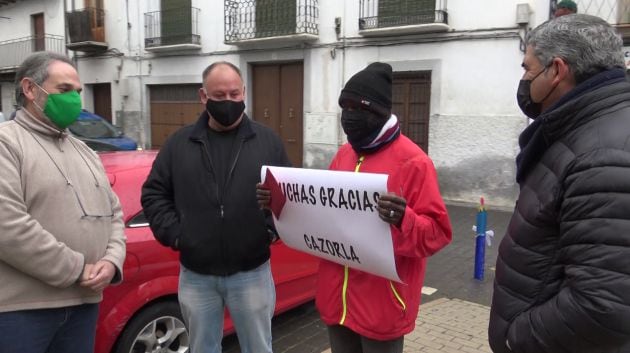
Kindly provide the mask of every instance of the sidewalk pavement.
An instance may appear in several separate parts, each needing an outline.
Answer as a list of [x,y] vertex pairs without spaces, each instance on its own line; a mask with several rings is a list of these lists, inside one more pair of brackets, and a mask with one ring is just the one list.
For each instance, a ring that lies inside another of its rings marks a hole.
[[422,296],[422,303],[444,297],[460,299],[489,306],[491,302],[498,246],[506,231],[509,220],[511,216],[511,212],[489,208],[487,212],[487,230],[493,230],[495,235],[491,247],[486,247],[485,254],[484,279],[480,281],[473,278],[474,270],[475,244],[475,233],[472,228],[476,221],[477,208],[468,206],[447,205],[453,231],[453,238],[451,244],[429,258],[424,282],[424,286],[439,289],[433,296]]
[[[423,305],[420,313],[416,321],[416,327],[413,332],[405,336],[404,353],[424,352],[429,353],[457,353],[461,352],[474,353],[491,353],[486,337],[486,332],[489,315],[489,307],[474,303],[457,299],[440,298]],[[321,353],[331,353],[329,348]]]
[[414,352],[447,353],[463,352],[474,353],[491,353],[487,340],[487,328],[489,317],[489,307],[474,303],[457,299],[440,298],[423,305],[417,320],[415,330],[405,337],[404,353],[410,353]]
[[[487,329],[498,244],[505,233],[511,213],[490,208],[488,212],[488,229],[494,230],[495,238],[491,247],[486,249],[485,278],[481,281],[473,279],[473,266],[475,246],[475,235],[471,228],[475,223],[477,208],[469,206],[447,205],[453,229],[453,240],[451,244],[428,260],[427,270],[424,285],[438,290],[429,296],[423,293],[421,307],[414,331],[406,336],[404,349],[405,353],[425,352],[440,353],[491,353],[487,341]],[[314,304],[310,302],[275,318],[273,324],[273,348],[275,353],[330,353],[326,328],[320,319]],[[240,353],[236,338],[233,334],[224,340],[224,353]]]

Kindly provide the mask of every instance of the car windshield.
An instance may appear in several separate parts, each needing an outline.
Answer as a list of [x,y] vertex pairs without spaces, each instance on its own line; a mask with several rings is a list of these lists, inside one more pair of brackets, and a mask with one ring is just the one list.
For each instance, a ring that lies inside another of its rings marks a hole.
[[69,126],[70,131],[75,135],[79,137],[95,139],[100,138],[114,138],[119,136],[119,134],[114,127],[106,122],[105,120],[80,119],[76,121],[76,122]]

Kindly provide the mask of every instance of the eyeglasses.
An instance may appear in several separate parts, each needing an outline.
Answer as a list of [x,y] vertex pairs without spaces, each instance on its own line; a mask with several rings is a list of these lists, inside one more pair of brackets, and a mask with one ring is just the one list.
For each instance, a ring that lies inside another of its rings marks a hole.
[[[39,144],[42,149],[48,156],[51,161],[62,176],[65,180],[67,185],[72,191],[74,195],[80,210],[83,214],[80,219],[92,218],[96,219],[107,218],[111,218],[114,216],[113,211],[111,207],[109,207],[109,214],[92,214],[87,212],[85,207],[77,191],[70,180],[63,171],[55,160],[51,155],[48,150],[44,147],[37,137],[30,131],[29,131],[34,140]],[[83,156],[79,151],[71,140],[70,140],[73,145],[83,160],[86,166],[90,171],[94,180],[94,185],[97,190],[103,194],[99,196],[109,199],[109,195],[107,195],[105,190],[101,187],[92,169],[87,162]]]
[[[87,212],[82,201],[81,200],[78,193],[72,183],[68,181],[66,186],[69,186],[73,193],[80,209],[83,214],[81,218],[83,219],[90,218],[100,219],[103,218],[111,218],[114,216],[113,212],[110,206],[110,212],[107,214],[92,214]],[[96,189],[100,189],[100,185],[96,185]],[[107,197],[109,196],[105,195],[103,196]]]

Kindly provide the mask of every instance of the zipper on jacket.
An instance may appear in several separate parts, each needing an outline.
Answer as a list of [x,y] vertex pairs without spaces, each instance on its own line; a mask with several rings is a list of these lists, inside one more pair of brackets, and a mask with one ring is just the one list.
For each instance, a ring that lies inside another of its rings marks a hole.
[[220,217],[223,218],[223,200],[222,195],[221,193],[220,195],[217,175],[215,173],[214,166],[212,162],[212,159],[209,154],[207,144],[201,139],[198,141],[202,144],[204,153],[206,156],[210,165],[210,170],[215,180],[215,189],[217,200],[220,206]]
[[[344,324],[347,313],[347,291],[349,275],[349,269],[348,265],[344,265],[344,279],[342,289],[342,316],[339,323],[340,325]],[[358,173],[361,165],[366,157],[364,156],[360,156],[356,164],[354,172]]]
[[344,280],[342,290],[342,316],[340,321],[339,324],[342,325],[344,324],[347,312],[347,291],[349,272],[349,268],[346,264],[344,267]]
[[229,185],[231,180],[238,160],[244,143],[244,138],[239,144],[238,150],[236,151],[236,155],[233,161],[224,185],[222,192],[220,196],[220,213],[221,219],[224,219],[224,202],[223,204],[224,197]]
[[400,294],[397,291],[392,281],[391,280],[389,281],[391,289],[395,297],[398,302],[402,307],[403,311],[403,313],[406,312],[406,305]]
[[[231,180],[238,160],[245,140],[241,139],[240,143],[231,167],[230,169],[225,183],[223,192],[225,193],[229,184]],[[222,194],[222,198],[223,200],[223,196]]]
[[360,167],[363,162],[365,158],[365,156],[360,156],[358,160],[357,161],[354,172],[357,173],[359,172]]
[[63,139],[61,133],[59,135],[55,137],[56,145],[60,152],[65,152],[63,146]]
[[[215,179],[215,185],[216,193],[220,207],[219,211],[219,215],[222,222],[224,221],[225,217],[224,197],[229,184],[231,180],[244,143],[245,139],[241,139],[238,148],[236,155],[233,161],[224,185],[223,190],[219,190],[219,186],[217,177],[215,173],[214,167],[209,153],[208,148],[204,140],[200,138],[199,142],[203,145],[203,149],[206,156],[210,164],[210,168],[213,175]],[[220,246],[222,250],[222,254],[226,254],[225,244],[219,236]],[[238,136],[234,137],[238,139]]]
[[[215,180],[215,189],[217,200],[220,206],[220,210],[219,212],[220,218],[223,224],[224,214],[224,208],[223,203],[222,196],[219,192],[219,188],[217,176],[216,176],[213,163],[209,153],[207,143],[202,139],[196,140],[201,143],[205,155],[210,165],[210,170]],[[225,244],[220,236],[218,238],[219,243],[219,247],[221,250],[220,258],[221,256],[221,264],[224,260],[224,254],[226,254]],[[223,233],[223,227],[222,225],[220,232]]]

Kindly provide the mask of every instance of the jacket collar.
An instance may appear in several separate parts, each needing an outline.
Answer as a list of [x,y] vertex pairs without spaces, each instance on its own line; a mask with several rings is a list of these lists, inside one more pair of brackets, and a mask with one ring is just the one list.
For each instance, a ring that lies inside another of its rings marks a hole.
[[34,116],[23,107],[16,111],[15,122],[24,128],[30,131],[35,132],[42,135],[59,138],[66,138],[68,134],[66,129],[61,130],[53,126],[42,121]]
[[630,100],[630,85],[625,76],[625,70],[621,69],[612,69],[600,73],[579,84],[572,90],[562,97],[541,116],[544,129],[545,138],[551,143],[573,129],[590,121],[598,116],[597,112],[605,108],[610,107],[619,103]]
[[[192,141],[202,141],[206,139],[208,128],[209,130],[208,122],[210,117],[206,110],[199,117],[197,121],[194,125],[189,137]],[[237,138],[245,140],[255,136],[255,132],[252,128],[251,123],[248,116],[244,112],[242,121],[236,129],[238,129],[237,134]]]

